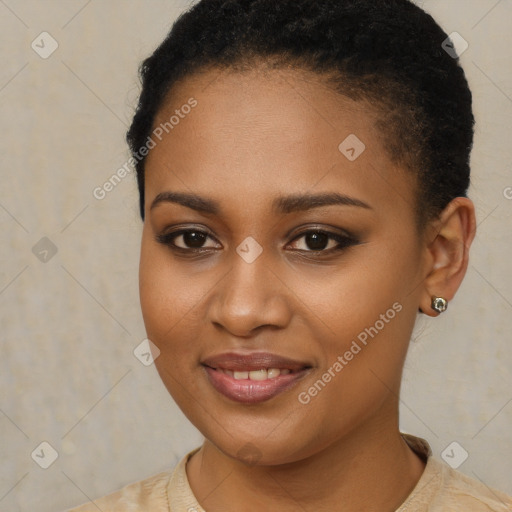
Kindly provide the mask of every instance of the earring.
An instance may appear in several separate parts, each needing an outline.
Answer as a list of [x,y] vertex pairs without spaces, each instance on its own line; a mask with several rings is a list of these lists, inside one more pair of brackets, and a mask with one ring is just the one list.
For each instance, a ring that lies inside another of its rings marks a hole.
[[432,299],[431,306],[433,310],[439,313],[446,311],[448,305],[448,301],[445,299],[441,297],[437,297],[433,296]]

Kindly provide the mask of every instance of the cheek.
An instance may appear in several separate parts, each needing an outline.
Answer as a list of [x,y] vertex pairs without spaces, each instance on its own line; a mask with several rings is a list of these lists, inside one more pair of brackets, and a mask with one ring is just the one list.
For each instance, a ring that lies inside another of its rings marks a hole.
[[204,337],[203,333],[206,327],[208,302],[206,298],[209,292],[219,280],[219,276],[201,268],[191,269],[191,266],[173,257],[167,247],[154,242],[148,232],[144,233],[141,248],[139,272],[139,291],[142,314],[148,338],[158,347],[161,353],[156,366],[167,364],[174,372],[188,371],[197,365],[197,355],[201,348],[200,342]]
[[[404,323],[403,314],[396,314],[396,308],[404,310],[412,298],[410,293],[418,283],[416,264],[417,256],[410,245],[391,243],[378,241],[369,243],[349,257],[343,260],[343,264],[332,268],[324,273],[314,272],[310,274],[305,273],[289,285],[315,315],[316,321],[325,327],[331,341],[329,351],[342,349],[360,334],[377,323],[377,328],[381,328],[384,322],[385,329],[378,329],[383,333],[398,329],[392,334],[395,336],[402,332]],[[406,319],[405,324],[408,330],[410,323],[410,319]]]
[[161,350],[173,337],[173,332],[178,329],[181,321],[193,311],[194,306],[197,302],[197,289],[192,285],[190,277],[184,276],[177,272],[165,247],[160,247],[151,240],[148,233],[144,233],[142,241],[139,270],[139,290],[142,313],[148,337],[158,345]]
[[160,247],[153,242],[148,235],[144,234],[142,239],[139,272],[139,289],[141,308],[147,336],[160,350],[160,354],[155,360],[155,366],[165,386],[181,407],[186,407],[186,400],[191,392],[195,395],[194,382],[191,377],[195,362],[192,346],[187,340],[197,337],[194,330],[200,331],[200,319],[195,308],[199,300],[197,291],[191,282],[190,277],[177,272],[165,247]]
[[[411,293],[418,282],[417,258],[418,252],[409,241],[402,243],[396,240],[383,240],[365,247],[358,258],[331,276],[330,282],[325,281],[323,288],[312,280],[308,282],[310,297],[316,297],[314,307],[322,321],[329,326],[329,335],[320,342],[326,350],[325,367],[321,371],[326,371],[334,365],[340,355],[343,359],[343,370],[336,373],[336,383],[331,389],[338,388],[348,402],[352,402],[355,408],[361,397],[360,391],[365,388],[367,398],[372,395],[376,398],[388,389],[397,389],[405,356],[417,313],[414,297]],[[332,395],[333,403],[338,403]]]
[[172,298],[169,293],[169,289],[167,285],[168,279],[169,271],[163,263],[159,255],[159,251],[154,250],[151,243],[143,237],[140,259],[139,270],[139,292],[142,312],[147,332],[150,337],[155,333],[160,331],[164,325],[172,326],[172,319],[170,314],[172,310],[169,306],[169,302]]

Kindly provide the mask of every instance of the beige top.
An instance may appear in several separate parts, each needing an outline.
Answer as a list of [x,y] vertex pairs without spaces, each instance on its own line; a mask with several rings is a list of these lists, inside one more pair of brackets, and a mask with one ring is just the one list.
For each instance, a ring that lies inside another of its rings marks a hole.
[[[406,434],[402,434],[411,448],[428,463],[419,481],[409,496],[396,512],[512,512],[512,498],[456,471],[446,464],[432,457],[432,452],[427,442],[423,439]],[[190,488],[186,472],[186,464],[190,456],[200,448],[197,448],[182,458],[174,470],[165,471],[143,480],[130,484],[111,494],[66,512],[138,512],[205,512],[198,502]]]

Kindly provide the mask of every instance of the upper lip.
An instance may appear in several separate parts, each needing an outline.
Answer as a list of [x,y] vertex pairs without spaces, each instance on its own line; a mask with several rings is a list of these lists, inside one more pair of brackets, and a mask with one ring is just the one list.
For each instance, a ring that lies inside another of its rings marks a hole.
[[248,354],[229,352],[209,357],[203,360],[201,364],[213,368],[219,368],[227,370],[248,371],[273,368],[280,369],[288,369],[291,371],[298,371],[312,366],[308,363],[295,360],[286,357],[264,352],[255,352]]

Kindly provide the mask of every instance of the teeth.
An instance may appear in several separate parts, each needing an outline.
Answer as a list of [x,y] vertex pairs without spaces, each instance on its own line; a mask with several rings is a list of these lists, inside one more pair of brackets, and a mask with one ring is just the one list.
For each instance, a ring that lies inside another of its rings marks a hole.
[[267,373],[268,373],[268,378],[271,379],[278,377],[281,373],[285,371],[286,370],[282,370],[273,368],[274,369],[269,369]]
[[249,374],[249,379],[251,380],[260,381],[267,380],[268,376],[268,373],[266,369],[260,369],[262,370],[250,371]]
[[217,370],[237,380],[245,380],[247,379],[257,381],[263,381],[269,379],[274,379],[281,375],[286,375],[292,372],[288,369],[277,369],[279,368],[262,369],[250,371],[236,371],[218,368]]

